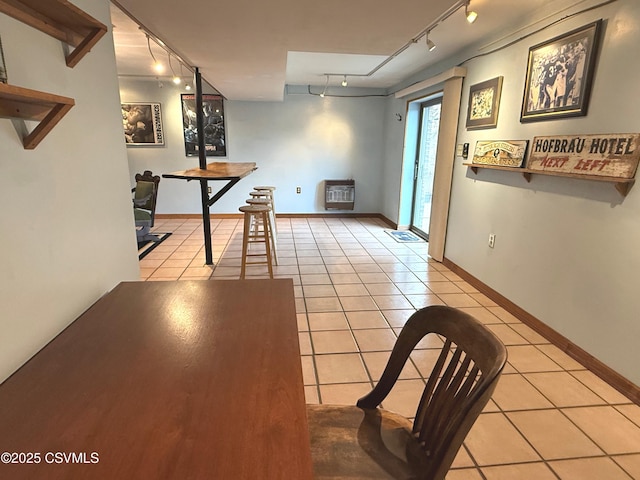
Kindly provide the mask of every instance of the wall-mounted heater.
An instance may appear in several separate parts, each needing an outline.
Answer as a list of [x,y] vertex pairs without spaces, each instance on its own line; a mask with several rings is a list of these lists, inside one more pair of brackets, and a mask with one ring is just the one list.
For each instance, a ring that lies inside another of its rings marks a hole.
[[355,194],[355,180],[325,180],[325,210],[354,210]]

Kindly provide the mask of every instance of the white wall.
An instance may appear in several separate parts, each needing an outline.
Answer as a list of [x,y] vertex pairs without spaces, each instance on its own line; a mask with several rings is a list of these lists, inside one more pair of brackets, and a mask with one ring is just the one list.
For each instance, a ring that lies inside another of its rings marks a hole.
[[[35,150],[25,151],[11,121],[0,118],[0,281],[0,382],[8,376],[100,297],[122,280],[135,280],[139,277],[126,153],[120,140],[122,136],[113,43],[109,32],[74,69],[65,66],[62,43],[0,13],[0,29],[10,84],[75,98],[76,104]],[[109,3],[105,0],[73,0],[76,5],[109,26]]]
[[[301,90],[292,89],[292,93],[287,93],[283,102],[254,102],[228,101],[224,102],[228,154],[226,158],[208,157],[208,161],[255,162],[259,169],[232,188],[211,209],[211,213],[236,213],[254,185],[276,185],[277,210],[281,213],[325,213],[323,180],[353,178],[356,182],[355,213],[377,213],[381,211],[384,146],[384,128],[390,114],[385,111],[385,97],[340,98],[311,96]],[[126,103],[145,102],[161,102],[166,147],[131,147],[127,149],[131,179],[138,172],[149,169],[157,174],[197,167],[198,157],[185,157],[181,125],[180,90],[168,85],[159,90],[156,82],[136,81],[121,78],[120,83],[122,101]],[[201,213],[199,183],[173,179],[162,179],[159,188],[157,213],[191,214]],[[223,182],[210,182],[213,189],[219,188]],[[298,195],[294,191],[299,185],[303,192]]]
[[[625,199],[610,184],[574,179],[534,175],[528,184],[521,175],[505,172],[484,170],[475,175],[457,158],[455,167],[445,256],[635,383],[640,386],[639,354],[636,342],[640,336],[640,298],[637,289],[640,266],[640,188],[636,185]],[[477,140],[510,139],[529,139],[542,135],[640,132],[640,98],[637,93],[640,65],[634,60],[640,56],[640,3],[635,0],[620,0],[610,5],[563,22],[501,52],[466,63],[468,73],[465,81],[457,143],[468,142],[472,151]],[[519,118],[529,47],[600,18],[606,19],[602,45],[593,87],[588,115],[580,118],[521,124]],[[500,75],[505,76],[497,129],[467,131],[464,125],[469,86]],[[495,249],[489,249],[487,243],[489,233],[496,233]]]

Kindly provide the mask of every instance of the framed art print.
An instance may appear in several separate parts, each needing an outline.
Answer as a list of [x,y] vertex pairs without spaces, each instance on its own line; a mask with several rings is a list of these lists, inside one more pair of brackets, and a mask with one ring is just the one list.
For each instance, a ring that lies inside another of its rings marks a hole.
[[143,146],[157,146],[164,145],[164,136],[162,124],[160,103],[128,103],[121,105],[124,132],[126,144],[132,146],[136,145]]
[[529,48],[528,61],[520,122],[530,122],[586,115],[594,72],[602,20],[592,23]]
[[467,129],[495,128],[497,124],[503,77],[501,76],[472,86],[470,88],[466,126]]

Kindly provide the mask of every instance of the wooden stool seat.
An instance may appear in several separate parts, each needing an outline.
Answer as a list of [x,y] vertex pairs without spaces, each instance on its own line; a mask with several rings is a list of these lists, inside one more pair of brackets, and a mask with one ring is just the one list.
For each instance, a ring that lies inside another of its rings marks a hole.
[[[247,265],[267,265],[270,278],[273,279],[273,271],[270,240],[271,234],[269,213],[272,208],[268,205],[263,205],[256,204],[240,206],[239,209],[244,215],[244,227],[242,252],[241,279],[245,278]],[[261,243],[265,245],[265,252],[253,253],[249,253],[249,244],[254,244]],[[266,257],[266,260],[252,261],[247,261],[251,257]]]

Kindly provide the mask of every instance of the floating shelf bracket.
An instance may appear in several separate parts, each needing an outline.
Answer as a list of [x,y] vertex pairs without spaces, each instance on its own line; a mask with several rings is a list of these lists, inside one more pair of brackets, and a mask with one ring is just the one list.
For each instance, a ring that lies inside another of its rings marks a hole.
[[75,48],[66,55],[66,65],[72,68],[85,56],[107,31],[107,27],[103,24],[66,0],[0,0],[0,12],[12,17],[61,41]]
[[[12,119],[17,132],[23,140],[24,149],[34,149],[75,104],[74,99],[19,87],[0,83],[0,118],[7,118]],[[29,133],[24,122],[26,120],[40,121],[38,125]]]

